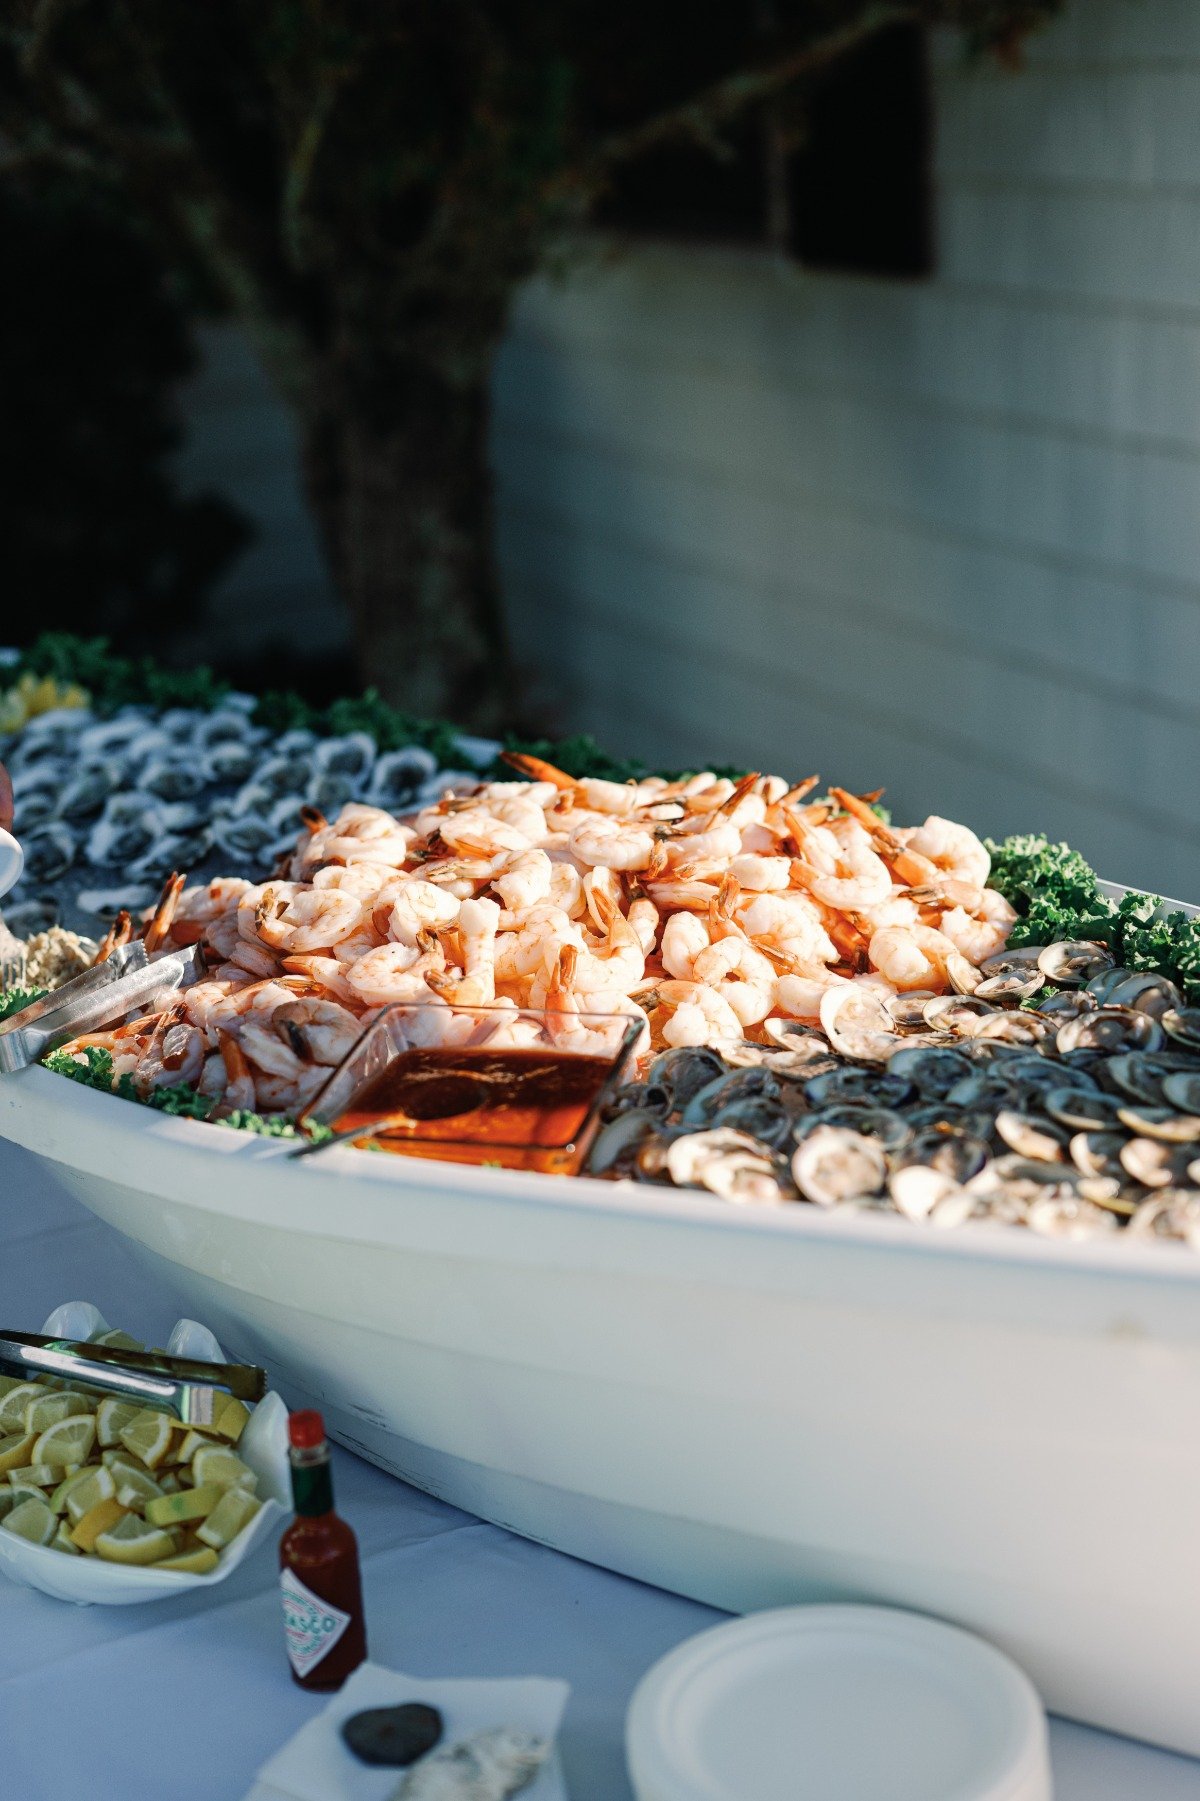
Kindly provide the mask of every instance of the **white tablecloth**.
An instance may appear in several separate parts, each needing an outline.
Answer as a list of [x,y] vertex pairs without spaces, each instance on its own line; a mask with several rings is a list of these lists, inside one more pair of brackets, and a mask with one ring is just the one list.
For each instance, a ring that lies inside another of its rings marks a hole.
[[[39,1801],[84,1795],[91,1801],[239,1801],[265,1758],[322,1704],[294,1687],[285,1661],[276,1575],[270,1551],[262,1551],[216,1592],[140,1607],[77,1609],[0,1580],[0,1796]],[[712,1610],[577,1562],[463,1515],[339,1451],[335,1469],[338,1505],[360,1535],[371,1655],[382,1664],[429,1676],[542,1674],[567,1678],[573,1689],[562,1737],[563,1760],[573,1801],[630,1801],[622,1747],[625,1705],[641,1673],[671,1646],[720,1617]],[[117,1235],[82,1211],[31,1159],[0,1144],[0,1325],[35,1331],[53,1306],[67,1299],[92,1299],[112,1322],[158,1343],[177,1315],[170,1296],[149,1291]],[[1056,1720],[1051,1726],[1057,1801],[1200,1801],[1200,1764]]]

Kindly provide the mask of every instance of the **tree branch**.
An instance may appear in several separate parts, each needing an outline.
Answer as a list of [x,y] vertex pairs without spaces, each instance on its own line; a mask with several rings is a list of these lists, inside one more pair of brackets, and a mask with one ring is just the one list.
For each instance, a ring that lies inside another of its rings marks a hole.
[[804,76],[817,73],[886,27],[918,18],[916,4],[878,4],[870,7],[853,23],[804,44],[763,66],[747,69],[713,83],[684,102],[600,143],[587,160],[566,176],[566,186],[588,193],[601,186],[614,170],[670,142],[711,143],[716,130],[743,114],[746,109],[776,94]]

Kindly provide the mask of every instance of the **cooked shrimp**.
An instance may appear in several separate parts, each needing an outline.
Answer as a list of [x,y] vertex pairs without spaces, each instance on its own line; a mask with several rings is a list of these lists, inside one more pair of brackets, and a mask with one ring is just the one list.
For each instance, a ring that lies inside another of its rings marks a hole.
[[143,930],[142,935],[147,955],[152,955],[161,949],[171,934],[173,920],[187,880],[183,874],[175,872],[166,879],[155,907]]
[[514,1002],[507,1005],[502,1000],[497,1002],[497,1017],[494,1025],[485,1030],[485,1036],[479,1041],[490,1049],[507,1048],[519,1049],[540,1046],[544,1040],[543,1028],[538,1020],[520,1012]]
[[562,949],[550,977],[545,998],[544,1007],[547,1034],[555,1045],[567,1047],[575,1052],[611,1056],[625,1028],[600,1016],[588,999],[582,1003],[574,987],[578,950],[569,944]]
[[400,943],[415,945],[422,931],[452,925],[459,914],[461,901],[433,882],[414,877],[390,884],[381,894],[372,916],[375,927]]
[[548,972],[564,945],[571,944],[582,950],[584,941],[581,927],[562,910],[546,902],[531,909],[516,930],[507,931],[497,938],[495,950],[495,976],[497,981],[509,984],[521,982],[542,970]]
[[196,1083],[203,1069],[208,1046],[205,1034],[177,1014],[165,1015],[154,1035],[150,1045],[139,1061],[137,1072],[138,1086],[144,1090]]
[[426,978],[430,973],[439,974],[445,971],[445,954],[435,940],[427,950],[392,941],[368,951],[355,962],[346,966],[345,982],[359,1003],[369,1006],[383,1006],[403,1002],[427,1002],[433,998]]
[[692,981],[696,956],[711,946],[709,931],[703,921],[693,914],[681,911],[671,915],[663,930],[661,949],[662,962],[669,975],[683,981]]
[[229,956],[229,963],[242,969],[252,976],[265,978],[278,973],[279,963],[275,954],[264,945],[244,939],[239,936]]
[[301,1066],[296,1076],[283,1077],[265,1073],[256,1074],[255,1081],[259,1110],[266,1114],[298,1115],[310,1103],[329,1078],[329,1071],[322,1065]]
[[649,956],[653,950],[658,938],[661,922],[658,909],[652,900],[645,893],[638,893],[631,900],[626,917],[641,946],[644,957]]
[[122,948],[129,943],[132,935],[132,920],[128,910],[122,909],[118,913],[98,947],[93,966],[97,966],[108,960],[116,949]]
[[819,965],[814,965],[806,970],[797,970],[777,976],[774,991],[774,1004],[778,1011],[786,1017],[808,1020],[819,1018],[821,998],[829,988],[838,984],[851,985],[851,979]]
[[715,988],[693,981],[677,981],[659,984],[655,996],[659,1005],[670,1010],[662,1029],[663,1040],[671,1046],[711,1044],[723,1038],[741,1039],[742,1024],[732,1007]]
[[547,899],[571,918],[580,918],[587,909],[580,870],[568,855],[552,857],[550,883]]
[[716,989],[738,1018],[743,1029],[758,1023],[768,1015],[773,1005],[776,975],[772,964],[746,940],[732,935],[721,939],[700,952],[693,962],[693,980]]
[[173,943],[181,947],[198,941],[206,935],[208,929],[231,914],[235,916],[238,902],[252,884],[241,878],[221,877],[204,885],[185,889],[179,899],[171,925],[170,936]]
[[357,1003],[357,998],[346,978],[349,965],[333,956],[299,956],[284,958],[282,966],[286,972],[301,974],[317,984],[336,999],[345,1002]]
[[213,1090],[221,1095],[223,1110],[257,1110],[258,1103],[254,1074],[242,1048],[233,1034],[223,1031],[219,1035],[219,1062],[223,1079],[220,1088]]
[[646,953],[637,932],[615,902],[607,900],[598,889],[593,895],[593,903],[599,907],[605,928],[605,939],[599,950],[585,949],[577,954],[573,985],[580,992],[618,988],[628,991],[641,981],[645,973]]
[[453,1004],[473,1006],[491,1004],[495,999],[495,942],[500,908],[496,902],[486,899],[463,901],[458,916],[457,925],[464,966],[462,976],[454,976],[448,971],[433,971],[425,977],[429,986]]
[[892,893],[892,876],[888,866],[872,848],[870,838],[862,831],[836,833],[829,827],[807,827],[797,818],[793,829],[802,855],[792,866],[792,875],[823,904],[838,911],[859,912],[883,902]]
[[312,886],[317,889],[334,888],[354,895],[362,902],[373,900],[387,884],[396,880],[395,872],[383,864],[357,862],[349,864],[327,864],[316,870],[311,877]]
[[802,963],[832,963],[838,960],[838,951],[823,923],[821,914],[807,895],[790,890],[786,892],[763,892],[738,901],[735,917],[743,930],[761,949],[763,941]]
[[330,948],[354,932],[363,919],[363,903],[353,894],[341,889],[304,887],[294,883],[266,883],[244,895],[238,905],[239,930],[247,937],[254,937],[272,949],[298,955]]
[[790,886],[790,859],[785,856],[747,853],[733,857],[729,865],[729,872],[742,889],[758,892],[783,891]]
[[947,959],[955,954],[955,946],[940,931],[918,923],[910,926],[884,926],[871,935],[868,954],[871,963],[898,992],[944,986],[947,980]]
[[246,1057],[266,1075],[294,1081],[305,1074],[309,1061],[298,1054],[286,1037],[275,1025],[273,1018],[253,1013],[235,1023],[234,1033]]
[[380,809],[356,803],[346,805],[333,823],[313,833],[301,847],[298,856],[303,869],[326,863],[376,862],[402,868],[407,858],[408,848],[416,835],[411,827],[403,826],[390,814]]
[[922,826],[897,834],[904,842],[907,849],[928,860],[939,872],[985,888],[990,872],[990,856],[986,848],[974,833],[965,826],[932,814]]
[[582,882],[587,911],[595,928],[601,931],[605,930],[613,909],[620,906],[625,896],[621,878],[612,868],[600,866],[587,871],[583,877]]
[[644,870],[649,865],[655,844],[653,833],[645,827],[634,824],[623,824],[619,820],[596,814],[576,825],[569,834],[569,847],[572,854],[586,864],[620,870]]
[[284,1034],[293,1049],[306,1061],[333,1067],[340,1063],[353,1047],[363,1032],[363,1022],[346,1008],[326,999],[312,997],[298,999],[276,1008],[272,1016],[273,1027]]
[[725,872],[732,858],[738,856],[742,848],[742,836],[737,826],[722,819],[705,831],[687,833],[662,841],[666,865],[665,874],[686,880],[696,877],[714,876],[718,878]]
[[544,849],[535,848],[516,854],[507,861],[502,872],[493,879],[492,886],[499,895],[505,909],[515,913],[521,913],[550,897],[555,867]]
[[663,913],[683,910],[706,915],[717,893],[717,886],[713,882],[690,878],[686,880],[661,881],[652,879],[645,883],[645,891]]
[[979,891],[978,901],[974,907],[954,906],[942,913],[938,927],[961,954],[974,964],[981,963],[998,952],[1004,945],[1017,916],[1015,910],[997,891],[985,888]]
[[[528,833],[481,808],[445,816],[439,826],[441,838],[452,850],[464,852],[473,856],[492,857],[507,853],[518,853],[530,848],[533,841]],[[539,837],[544,829],[544,816],[535,808],[537,819],[534,835]]]

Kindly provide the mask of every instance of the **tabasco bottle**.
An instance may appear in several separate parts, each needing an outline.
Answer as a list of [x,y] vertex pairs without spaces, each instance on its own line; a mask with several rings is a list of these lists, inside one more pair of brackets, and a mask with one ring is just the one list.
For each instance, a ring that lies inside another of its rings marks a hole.
[[357,1542],[353,1531],[334,1511],[330,1455],[321,1413],[302,1410],[289,1415],[289,1451],[296,1518],[280,1539],[280,1560],[286,1647],[295,1682],[306,1690],[337,1690],[367,1655]]

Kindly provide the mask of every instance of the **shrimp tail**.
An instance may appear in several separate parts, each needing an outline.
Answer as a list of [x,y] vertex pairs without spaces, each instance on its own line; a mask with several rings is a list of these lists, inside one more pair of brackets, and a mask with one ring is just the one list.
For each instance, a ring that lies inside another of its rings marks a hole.
[[577,792],[579,785],[575,778],[553,765],[536,756],[510,750],[500,752],[501,760],[531,781],[549,783],[564,792]]
[[745,796],[752,791],[755,785],[761,778],[761,771],[750,771],[736,782],[732,791],[716,810],[717,816],[728,816],[735,810]]
[[186,882],[185,875],[173,871],[164,884],[154,910],[142,933],[144,943],[148,955],[160,950],[171,932],[172,923]]
[[114,951],[128,944],[132,935],[132,921],[128,910],[122,909],[117,915],[99,945],[93,966],[98,966],[109,959]]

